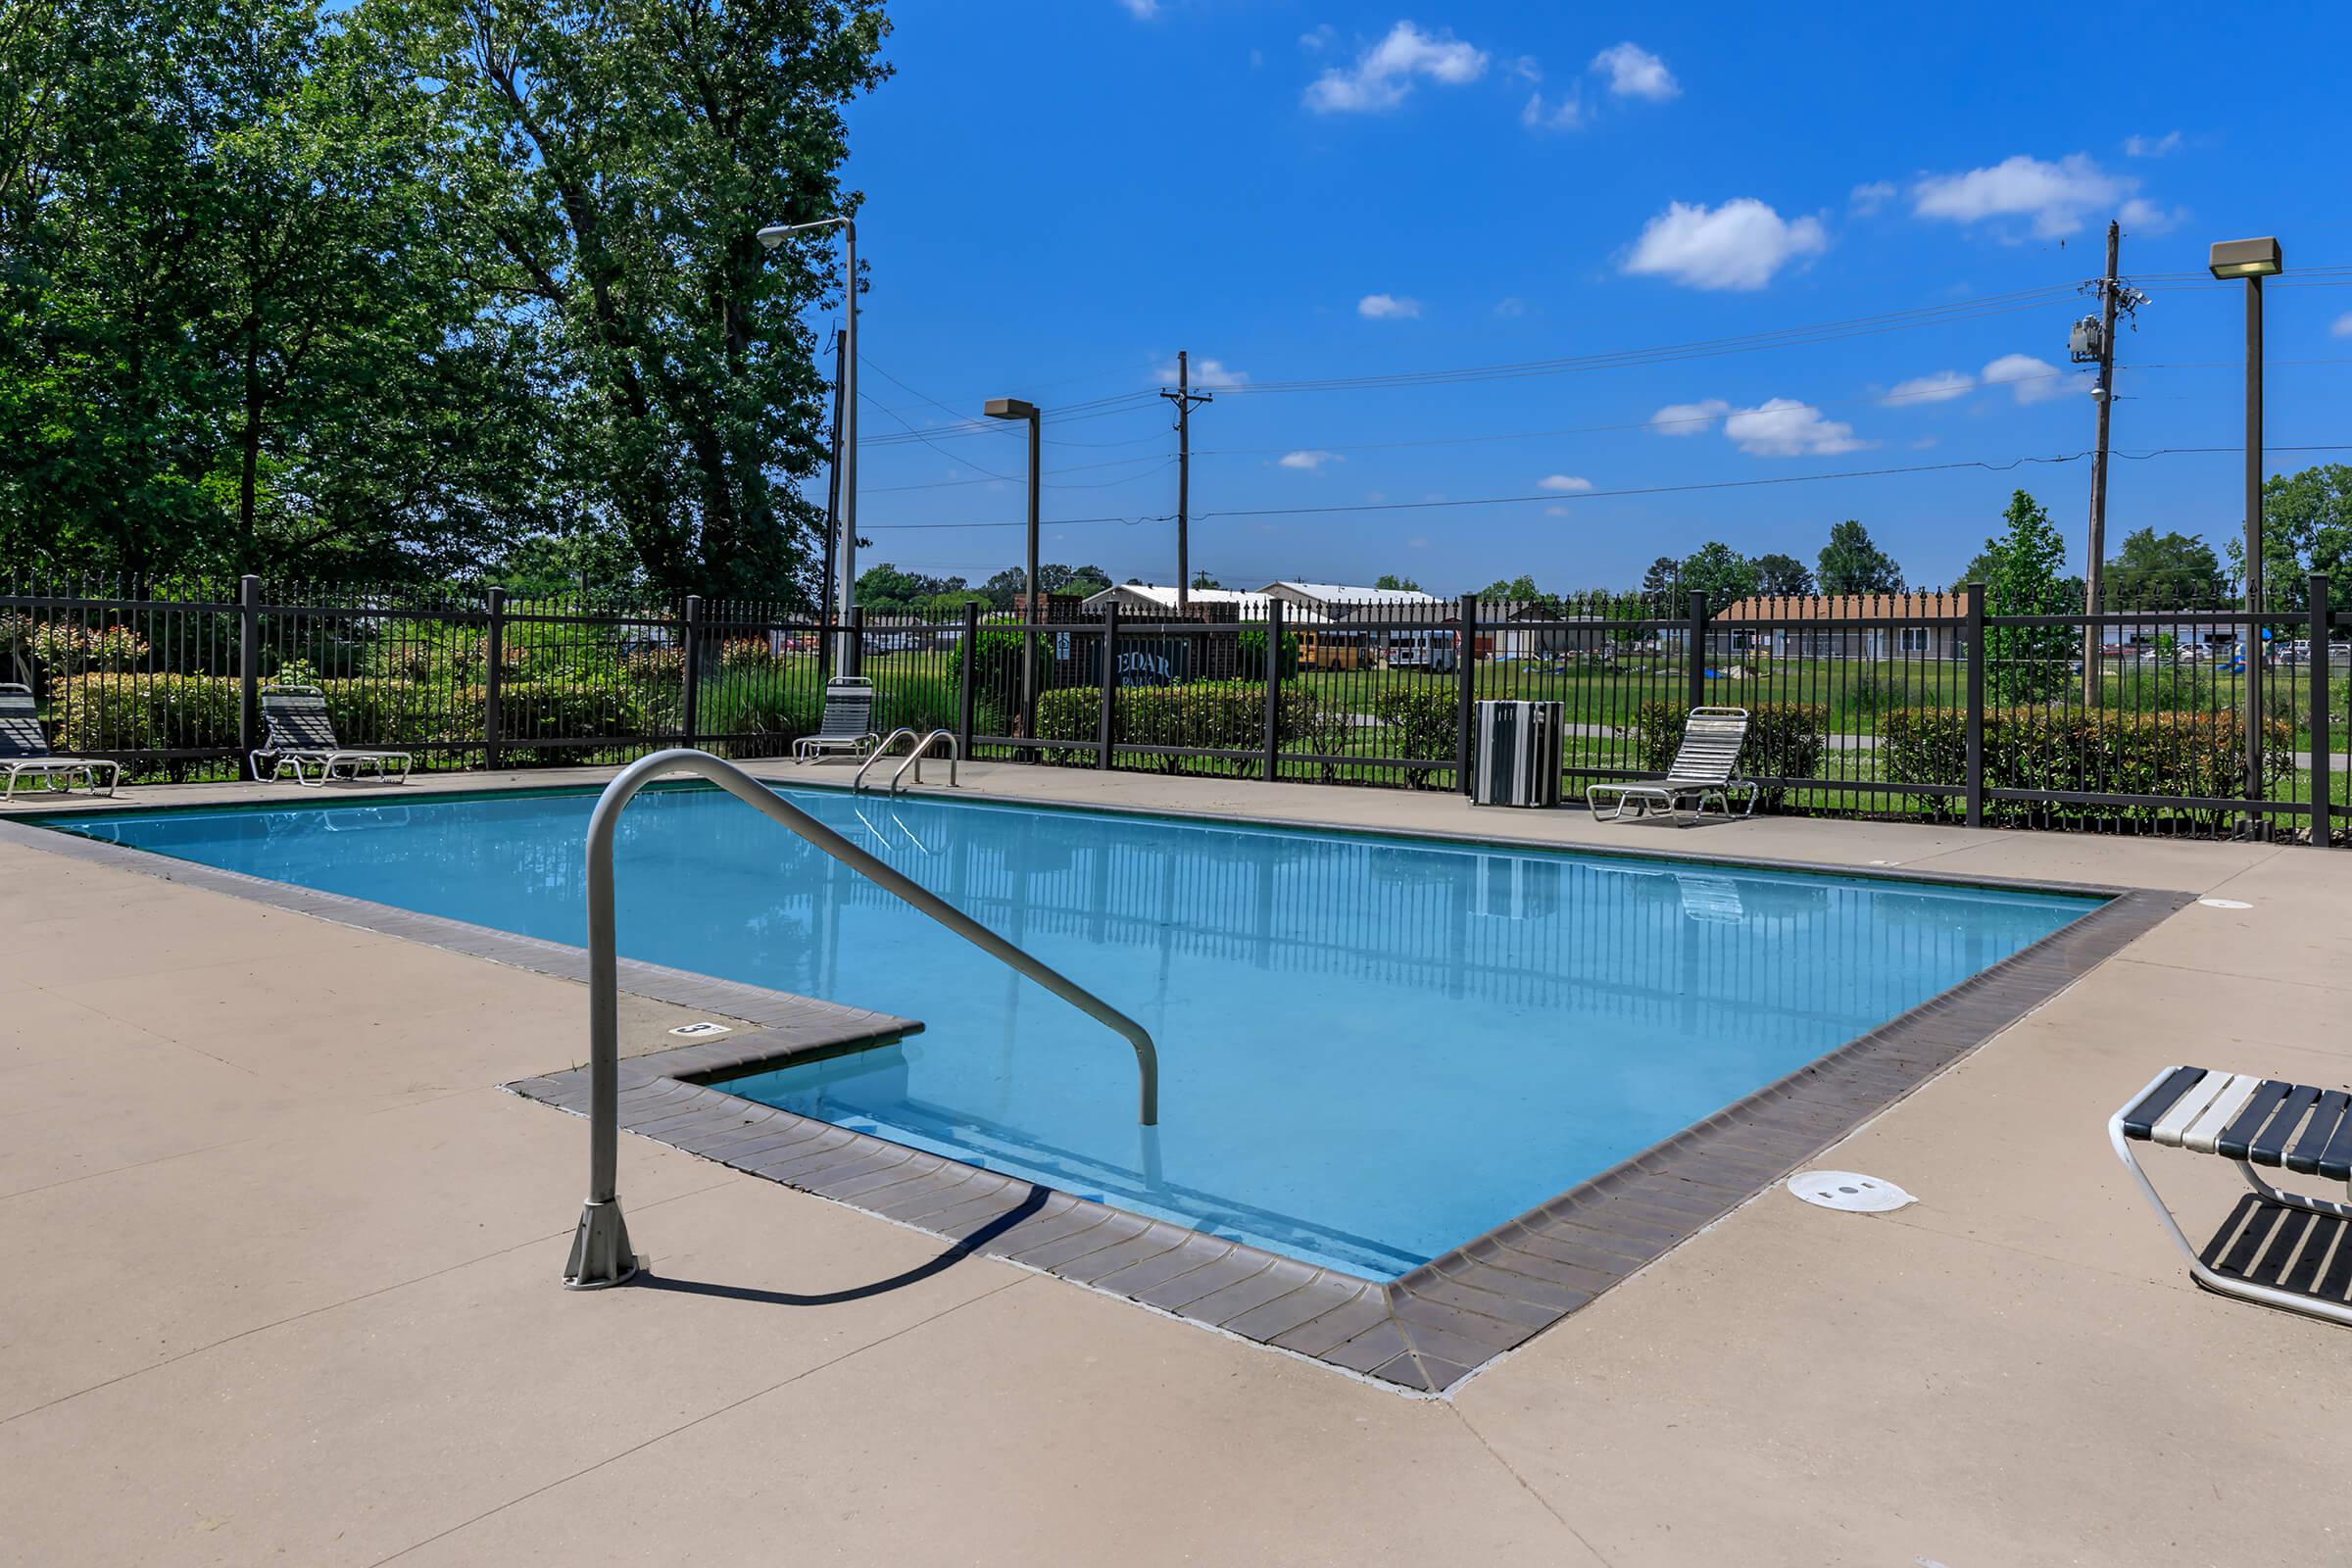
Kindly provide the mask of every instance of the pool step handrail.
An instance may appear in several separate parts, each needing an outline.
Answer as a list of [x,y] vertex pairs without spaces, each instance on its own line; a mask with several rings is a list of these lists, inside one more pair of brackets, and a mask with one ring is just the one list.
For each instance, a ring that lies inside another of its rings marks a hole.
[[617,1197],[617,966],[614,901],[613,847],[618,820],[629,801],[654,778],[668,774],[693,774],[714,784],[1127,1039],[1136,1055],[1140,1079],[1139,1121],[1148,1128],[1157,1123],[1158,1064],[1153,1037],[1141,1024],[837,833],[730,762],[695,749],[668,749],[628,765],[608,784],[592,811],[586,843],[591,1097],[591,1187],[566,1266],[565,1285],[578,1290],[620,1284],[637,1271]]
[[932,753],[937,743],[945,741],[950,764],[949,788],[956,788],[959,744],[956,733],[942,727],[925,734],[892,776],[888,785],[888,793],[895,795],[901,792],[903,780],[909,768],[913,769],[915,783],[922,782],[920,764],[924,758]]
[[892,747],[903,737],[912,742],[917,740],[917,732],[909,726],[900,726],[889,733],[861,761],[853,778],[852,788],[854,793],[860,791],[867,771],[887,755]]

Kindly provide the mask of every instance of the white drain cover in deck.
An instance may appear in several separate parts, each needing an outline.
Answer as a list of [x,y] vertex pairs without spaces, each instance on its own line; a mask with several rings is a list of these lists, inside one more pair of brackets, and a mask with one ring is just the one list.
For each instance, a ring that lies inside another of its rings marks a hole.
[[1846,1171],[1812,1170],[1793,1175],[1786,1185],[1791,1195],[1811,1204],[1841,1211],[1871,1213],[1892,1211],[1917,1200],[1910,1193],[1884,1179]]

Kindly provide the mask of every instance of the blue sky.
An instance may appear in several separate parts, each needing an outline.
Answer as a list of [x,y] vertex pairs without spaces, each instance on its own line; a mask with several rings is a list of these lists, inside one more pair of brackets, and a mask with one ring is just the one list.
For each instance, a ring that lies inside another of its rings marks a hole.
[[[1548,590],[1633,583],[1651,559],[1714,540],[1812,560],[1833,521],[1859,516],[1920,584],[1946,583],[1975,552],[2019,484],[2047,504],[2081,555],[2089,465],[1942,471],[1622,496],[1610,492],[2082,453],[2092,441],[2091,374],[2067,367],[2067,327],[2095,302],[2063,290],[2099,270],[2105,220],[2124,219],[2124,271],[2151,296],[2120,345],[2115,449],[2234,445],[2240,437],[2241,287],[2202,279],[2211,240],[2276,232],[2290,270],[2268,293],[2271,446],[2352,441],[2352,225],[2337,166],[2352,116],[2331,70],[2352,34],[2344,7],[2095,9],[2088,7],[1534,7],[1450,0],[1412,9],[1250,0],[1084,0],[996,8],[933,0],[895,8],[894,79],[854,111],[851,182],[865,193],[863,560],[978,578],[1020,558],[1022,446],[1015,428],[960,429],[988,396],[1025,396],[1047,408],[1046,518],[1116,518],[1047,529],[1046,558],[1170,581],[1172,523],[1176,489],[1169,407],[1148,395],[1182,347],[1218,393],[1194,418],[1192,562],[1233,587],[1284,576],[1362,581],[1395,570],[1445,593],[1530,571]],[[2230,454],[2116,462],[2108,537],[2145,524],[2225,539],[2240,525],[2238,460]],[[1284,385],[1613,356],[1636,362],[1340,389]],[[1838,322],[1860,323],[1749,353],[1642,352]],[[2284,452],[2274,467],[2352,458]]]

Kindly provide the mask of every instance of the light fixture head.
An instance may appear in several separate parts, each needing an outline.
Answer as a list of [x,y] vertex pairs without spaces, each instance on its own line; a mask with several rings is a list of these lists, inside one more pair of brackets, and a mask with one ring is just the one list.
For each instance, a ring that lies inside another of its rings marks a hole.
[[1029,419],[1038,416],[1038,410],[1036,406],[1024,400],[1013,398],[998,398],[985,401],[983,413],[990,417],[1004,419]]
[[781,224],[769,224],[761,227],[757,231],[757,237],[763,248],[771,251],[778,247],[794,230],[789,226]]
[[2217,279],[2277,275],[2283,270],[2279,242],[2273,236],[2214,243],[2210,249],[2209,270]]

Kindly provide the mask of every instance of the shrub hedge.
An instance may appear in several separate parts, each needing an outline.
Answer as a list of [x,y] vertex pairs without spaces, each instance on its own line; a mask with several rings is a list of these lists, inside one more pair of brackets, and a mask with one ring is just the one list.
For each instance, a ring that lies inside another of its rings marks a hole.
[[[1740,756],[1740,769],[1752,777],[1816,778],[1826,745],[1827,709],[1814,704],[1764,704],[1749,709],[1749,729]],[[1639,705],[1633,714],[1639,767],[1647,773],[1666,773],[1679,747],[1689,710],[1679,702],[1653,701]],[[1766,788],[1759,798],[1759,808],[1776,808],[1785,804],[1788,791],[1784,788]]]
[[[90,673],[55,681],[51,716],[59,750],[103,753],[207,750],[234,752],[238,745],[239,682],[229,677],[150,673]],[[486,689],[480,685],[422,685],[368,680],[319,681],[339,740],[360,747],[479,747],[485,738]],[[582,760],[594,748],[532,744],[534,740],[637,736],[647,732],[647,714],[634,694],[623,688],[517,681],[501,686],[504,758],[517,766]],[[139,773],[184,778],[209,766],[202,759],[160,759]]]
[[[1114,710],[1114,743],[1255,752],[1263,747],[1265,688],[1262,682],[1230,681],[1121,689]],[[1090,758],[1099,730],[1101,688],[1080,686],[1040,693],[1038,708],[1039,739],[1078,743],[1086,750],[1055,748],[1046,754],[1050,761],[1070,762]],[[1277,717],[1278,745],[1305,736],[1314,721],[1318,702],[1310,691],[1288,689],[1281,694]],[[1186,759],[1154,755],[1151,763],[1162,771],[1177,771]],[[1232,763],[1200,759],[1214,771],[1228,771]]]
[[[1371,715],[1387,733],[1380,749],[1394,756],[1412,759],[1442,759],[1450,764],[1455,756],[1459,710],[1458,695],[1451,687],[1389,686],[1375,692]],[[1435,767],[1411,767],[1405,770],[1408,788],[1431,788]]]
[[[2244,770],[2243,718],[2233,711],[2146,712],[2017,709],[1989,710],[1984,720],[1984,769],[1986,788],[2236,799],[2242,795]],[[1966,715],[1957,710],[1912,709],[1879,716],[1881,774],[1904,782],[1966,786]],[[1986,819],[2009,824],[2096,823],[2172,819],[2208,827],[2230,814],[2182,808],[1986,801]],[[2273,718],[2265,724],[2264,762],[2266,788],[2275,787],[2294,772],[2294,730],[2289,722]],[[1961,797],[1933,798],[1932,813],[1956,818],[1966,809]]]

